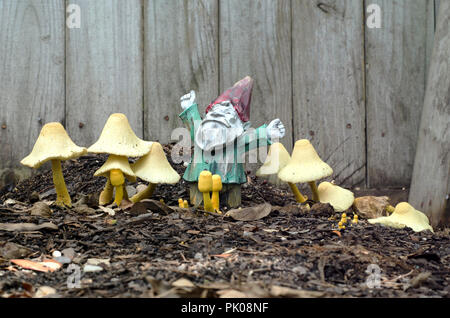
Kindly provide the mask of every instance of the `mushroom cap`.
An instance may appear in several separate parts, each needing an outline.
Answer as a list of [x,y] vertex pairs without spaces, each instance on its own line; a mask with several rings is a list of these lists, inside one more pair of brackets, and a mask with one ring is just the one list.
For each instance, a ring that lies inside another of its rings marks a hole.
[[50,160],[56,159],[59,160],[67,160],[76,158],[87,153],[87,148],[77,146],[71,139],[62,125],[58,122],[53,122],[44,125],[42,128],[31,153],[21,161],[21,164],[35,169],[39,168],[44,163]]
[[345,211],[351,207],[354,201],[354,194],[348,190],[333,184],[329,182],[322,182],[318,187],[318,192],[321,203],[327,203],[331,204],[336,212],[341,212]]
[[179,175],[172,167],[168,161],[165,154],[163,149],[160,143],[154,142],[149,153],[143,157],[133,164],[131,166],[136,176],[148,182],[156,184],[173,184],[177,183],[180,179]]
[[151,148],[152,142],[145,141],[137,137],[130,125],[126,116],[120,113],[115,113],[110,116],[107,121],[97,142],[88,148],[88,152],[93,153],[103,153],[120,156],[131,157],[139,157],[143,156],[149,152]]
[[380,224],[397,228],[402,228],[406,226],[411,228],[416,232],[427,230],[433,231],[428,218],[424,213],[417,210],[408,203],[403,201],[396,206],[394,212],[390,216],[386,217],[381,217],[374,219],[369,219],[368,222],[372,224]]
[[199,174],[198,183],[198,187],[199,191],[203,193],[212,191],[212,173],[209,171],[204,170]]
[[311,144],[309,140],[304,139],[296,142],[293,151],[292,156],[288,164],[278,173],[278,177],[285,182],[298,183],[311,182],[330,176],[333,172],[332,168],[327,164],[321,160],[314,148]]
[[136,181],[136,176],[131,168],[131,167],[126,156],[122,156],[110,155],[107,160],[94,174],[94,176],[102,176],[108,178],[110,170],[116,169],[120,170],[126,177],[129,181],[134,182]]
[[282,168],[284,168],[289,162],[291,158],[290,155],[286,149],[282,144],[278,142],[271,145],[269,149],[268,154],[264,163],[256,172],[256,176],[261,177],[266,177],[270,183],[279,184],[283,181],[278,178],[278,174]]
[[221,176],[217,174],[216,174],[212,176],[212,191],[218,192],[216,191],[221,191],[223,186],[222,183]]

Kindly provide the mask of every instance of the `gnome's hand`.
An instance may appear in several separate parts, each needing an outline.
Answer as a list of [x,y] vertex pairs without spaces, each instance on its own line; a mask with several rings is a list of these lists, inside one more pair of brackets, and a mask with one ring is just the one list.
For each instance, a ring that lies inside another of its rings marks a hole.
[[267,127],[267,134],[270,140],[278,140],[285,136],[285,127],[283,123],[282,123],[280,119],[274,119]]
[[181,97],[180,100],[182,109],[184,110],[188,108],[194,104],[196,96],[195,91],[191,90],[191,92]]

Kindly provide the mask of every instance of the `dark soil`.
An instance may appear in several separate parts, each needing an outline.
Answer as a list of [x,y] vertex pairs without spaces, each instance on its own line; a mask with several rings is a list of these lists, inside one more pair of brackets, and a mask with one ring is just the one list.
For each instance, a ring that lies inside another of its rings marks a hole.
[[[272,212],[266,217],[256,221],[236,221],[227,217],[205,214],[200,211],[174,210],[168,213],[160,209],[117,209],[115,216],[110,216],[95,205],[95,199],[106,179],[93,177],[93,173],[106,161],[106,156],[88,156],[63,163],[63,173],[75,207],[71,209],[61,209],[52,205],[53,214],[48,218],[30,215],[27,210],[36,200],[55,200],[51,171],[47,170],[17,184],[15,189],[0,196],[0,223],[36,223],[53,222],[59,229],[28,232],[9,232],[0,230],[0,297],[32,297],[41,285],[55,288],[57,297],[210,297],[229,296],[274,297],[450,297],[450,239],[448,230],[416,233],[409,229],[394,229],[370,225],[364,220],[339,232],[336,227],[338,215],[329,205],[315,204],[310,211],[297,204],[288,190],[277,188],[252,176],[242,190],[242,207],[253,206],[266,202],[273,206]],[[81,267],[81,288],[68,288],[67,280],[71,273],[67,271],[68,263],[57,271],[45,273],[23,269],[14,264],[1,252],[6,242],[19,244],[29,249],[27,253],[15,258],[36,259],[52,258],[52,251],[73,248],[76,254],[71,263]],[[159,185],[152,199],[163,200],[167,206],[178,206],[178,198],[189,199],[187,185],[182,181],[174,186]],[[407,198],[407,190],[360,190],[354,194],[391,195],[392,205]],[[83,272],[83,268],[89,258],[109,259],[109,265],[101,263],[101,272]],[[171,284],[182,278],[189,280],[192,284],[185,283]],[[172,165],[182,175],[184,165]]]

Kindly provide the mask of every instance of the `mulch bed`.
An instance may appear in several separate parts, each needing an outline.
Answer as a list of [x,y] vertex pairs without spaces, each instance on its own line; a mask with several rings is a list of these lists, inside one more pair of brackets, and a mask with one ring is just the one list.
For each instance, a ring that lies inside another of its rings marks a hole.
[[[133,209],[119,210],[112,216],[95,206],[96,197],[104,185],[104,178],[94,178],[93,174],[106,160],[106,156],[86,156],[63,163],[63,171],[68,189],[75,204],[73,209],[61,209],[52,205],[53,214],[47,218],[31,215],[25,210],[39,200],[55,200],[51,171],[45,170],[20,183],[11,191],[0,195],[0,223],[36,223],[53,222],[59,229],[22,232],[0,231],[0,297],[33,297],[40,286],[50,286],[56,290],[55,297],[198,297],[240,296],[261,297],[449,297],[450,262],[450,241],[448,228],[437,230],[434,234],[429,232],[416,233],[409,229],[394,229],[371,225],[364,220],[339,232],[335,229],[339,215],[329,205],[314,204],[309,211],[296,203],[288,189],[274,187],[253,176],[242,189],[242,207],[268,203],[272,204],[272,212],[264,218],[254,221],[237,221],[225,216],[206,215],[200,211],[175,209],[169,213],[156,209]],[[23,269],[11,263],[4,251],[6,242],[19,244],[27,249],[15,258],[52,258],[52,252],[71,248],[76,252],[72,262],[81,269],[81,287],[69,289],[67,280],[71,273],[67,271],[68,263],[55,272],[40,272]],[[167,206],[178,206],[178,198],[189,199],[187,185],[182,181],[174,186],[160,185],[152,198],[158,201],[162,198]],[[89,258],[109,259],[109,264],[99,264],[104,270],[97,272],[82,272]],[[181,175],[185,168],[181,165],[172,165]],[[379,195],[381,191],[372,191],[372,194]]]

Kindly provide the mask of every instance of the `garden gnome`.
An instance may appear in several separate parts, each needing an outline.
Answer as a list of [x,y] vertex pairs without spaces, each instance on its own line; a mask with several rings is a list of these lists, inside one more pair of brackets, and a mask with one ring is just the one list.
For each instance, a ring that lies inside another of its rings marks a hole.
[[244,169],[244,154],[250,150],[269,145],[283,137],[285,133],[285,127],[279,119],[275,119],[268,125],[264,125],[256,129],[250,128],[251,124],[249,120],[251,96],[253,85],[253,81],[248,75],[223,93],[206,108],[204,118],[202,119],[195,101],[195,92],[193,91],[181,97],[181,106],[184,110],[179,116],[190,131],[191,140],[194,144],[194,153],[183,177],[189,184],[191,205],[198,206],[202,201],[203,195],[198,189],[197,184],[199,175],[204,169],[214,174],[220,175],[223,186],[221,193],[221,202],[232,208],[239,206],[241,202],[241,185],[247,181]]

